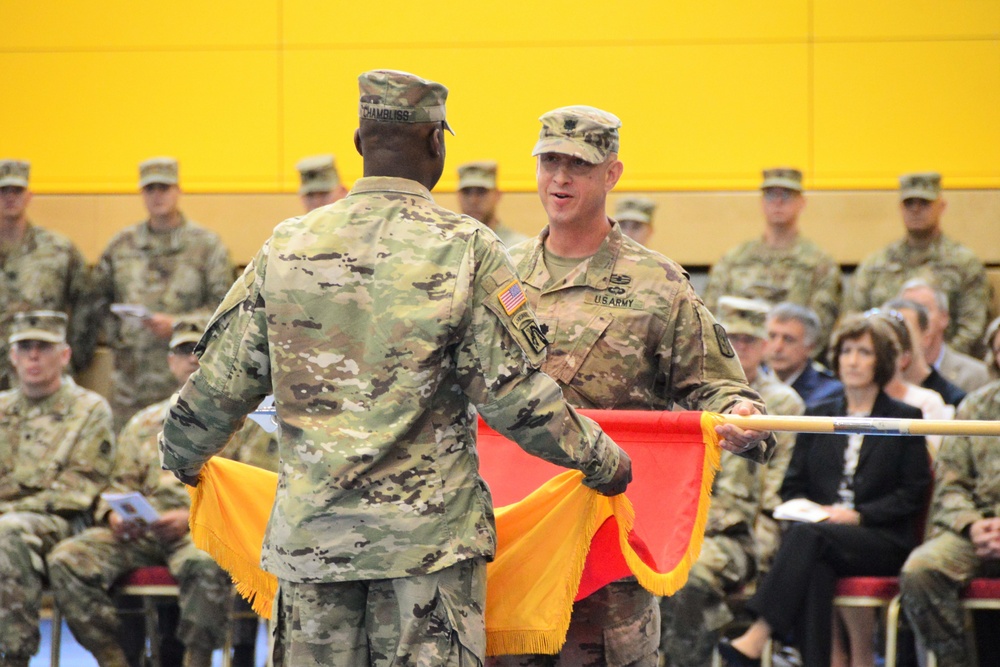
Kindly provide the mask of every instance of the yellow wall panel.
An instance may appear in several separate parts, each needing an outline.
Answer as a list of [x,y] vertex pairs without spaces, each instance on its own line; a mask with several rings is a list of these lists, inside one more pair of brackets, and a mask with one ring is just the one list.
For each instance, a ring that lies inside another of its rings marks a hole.
[[964,42],[922,42],[819,44],[815,48],[815,183],[822,188],[891,187],[899,173],[920,170],[938,170],[944,174],[947,187],[1000,187],[1000,125],[997,121],[997,111],[1000,107],[1000,41]]
[[1000,2],[993,0],[880,0],[813,0],[814,31],[817,40],[844,39],[869,39],[932,38],[954,37],[959,38],[1000,38]]
[[97,50],[275,46],[278,39],[279,0],[172,0],[166,3],[129,0],[67,0],[26,2],[22,0],[0,0],[0,15],[5,26],[0,43],[1,50]]
[[182,186],[189,190],[240,191],[273,189],[278,173],[277,55],[272,52],[124,52],[116,53],[0,53],[0,68],[5,74],[5,87],[19,92],[17,104],[0,105],[0,126],[4,127],[4,152],[33,161],[33,187],[38,191],[133,191],[137,185],[137,162],[154,155],[172,155],[181,160]]
[[288,0],[284,2],[283,27],[286,43],[291,46],[352,48],[358,46],[467,45],[509,43],[513,45],[572,44],[581,42],[710,41],[724,40],[737,41],[805,39],[808,33],[808,5],[798,0],[774,0],[765,5],[727,0],[672,0],[660,2],[645,0],[627,0],[610,5],[603,3],[521,0],[449,3],[441,16],[428,16],[426,5],[418,3],[392,3],[373,20],[371,3],[332,3],[326,0]]
[[[613,112],[622,118],[622,158],[626,165],[622,189],[715,188],[724,183],[756,188],[761,167],[779,163],[806,164],[808,138],[806,49],[805,45],[688,45],[633,47],[535,47],[526,58],[533,67],[510,67],[507,49],[476,49],[471,60],[459,49],[395,49],[336,51],[293,51],[285,55],[285,188],[295,185],[294,161],[298,156],[329,150],[335,153],[346,177],[360,176],[361,164],[351,141],[357,122],[357,73],[376,67],[406,69],[449,86],[449,118],[458,136],[448,139],[448,166],[440,187],[446,191],[455,187],[455,166],[467,160],[490,158],[500,162],[503,187],[509,190],[534,190],[534,161],[530,154],[539,130],[538,116],[551,109],[569,104],[589,104]],[[781,62],[783,75],[780,87],[764,74]],[[640,67],[621,68],[622,59],[644,64]],[[566,62],[586,63],[585,67],[563,67]]]

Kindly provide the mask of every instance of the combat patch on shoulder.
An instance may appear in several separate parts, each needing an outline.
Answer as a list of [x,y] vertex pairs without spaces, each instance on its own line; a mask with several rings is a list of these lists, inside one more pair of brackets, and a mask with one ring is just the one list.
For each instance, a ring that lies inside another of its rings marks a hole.
[[525,339],[534,352],[541,353],[547,346],[548,342],[539,324],[531,310],[525,309],[512,318],[512,323]]
[[714,324],[714,329],[720,352],[724,356],[728,358],[732,358],[736,356],[734,351],[730,344],[726,330],[721,324]]
[[506,287],[498,296],[499,301],[508,316],[510,316],[526,303],[527,299],[519,281],[515,280],[506,286]]

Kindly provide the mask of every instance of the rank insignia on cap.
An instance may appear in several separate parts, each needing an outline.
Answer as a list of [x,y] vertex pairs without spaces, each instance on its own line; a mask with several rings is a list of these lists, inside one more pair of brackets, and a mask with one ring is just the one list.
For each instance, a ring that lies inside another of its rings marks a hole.
[[515,280],[506,287],[500,294],[498,298],[501,304],[504,308],[508,316],[513,313],[526,302],[526,297],[521,287],[519,282]]

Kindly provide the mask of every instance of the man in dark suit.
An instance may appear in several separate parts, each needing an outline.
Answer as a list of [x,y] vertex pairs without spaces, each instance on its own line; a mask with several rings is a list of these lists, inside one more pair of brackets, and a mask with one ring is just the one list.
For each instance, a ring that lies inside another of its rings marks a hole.
[[797,304],[785,302],[772,307],[767,319],[767,341],[765,360],[771,371],[783,382],[797,391],[808,408],[819,404],[838,394],[843,387],[826,368],[812,360],[820,329],[819,319],[812,310]]

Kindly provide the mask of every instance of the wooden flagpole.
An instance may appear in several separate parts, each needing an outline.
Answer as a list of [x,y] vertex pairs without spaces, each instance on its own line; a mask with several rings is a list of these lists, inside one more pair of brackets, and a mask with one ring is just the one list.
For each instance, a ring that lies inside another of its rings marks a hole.
[[718,414],[719,421],[746,429],[765,431],[776,431],[821,433],[903,435],[955,435],[978,436],[1000,436],[1000,421],[899,419],[881,418],[759,415],[743,416],[728,414]]

